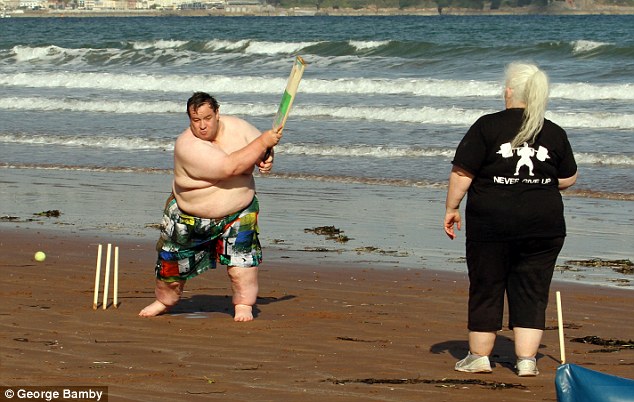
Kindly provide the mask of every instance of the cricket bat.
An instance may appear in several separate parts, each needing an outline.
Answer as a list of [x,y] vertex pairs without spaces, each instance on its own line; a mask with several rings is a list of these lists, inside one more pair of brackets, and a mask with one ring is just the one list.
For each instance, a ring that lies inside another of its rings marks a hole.
[[[296,56],[287,84],[273,122],[273,129],[283,128],[287,120],[304,71],[306,66],[305,62],[301,56]],[[266,160],[270,154],[271,149],[268,149],[263,160]]]

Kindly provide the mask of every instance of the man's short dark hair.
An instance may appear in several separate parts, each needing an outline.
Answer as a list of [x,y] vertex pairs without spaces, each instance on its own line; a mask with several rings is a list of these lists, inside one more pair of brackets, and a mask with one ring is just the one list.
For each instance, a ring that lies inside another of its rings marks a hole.
[[212,110],[217,113],[218,109],[219,109],[219,105],[216,99],[212,96],[207,93],[203,92],[194,92],[192,96],[188,99],[187,104],[187,111],[188,117],[190,114],[190,108],[193,108],[193,110],[196,110],[205,104],[209,104]]

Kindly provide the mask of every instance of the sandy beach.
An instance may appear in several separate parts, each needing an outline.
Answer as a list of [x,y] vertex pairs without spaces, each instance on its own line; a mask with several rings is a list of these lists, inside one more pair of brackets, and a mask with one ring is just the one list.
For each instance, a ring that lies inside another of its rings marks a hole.
[[[109,401],[417,401],[555,401],[555,369],[561,365],[554,292],[562,291],[567,361],[612,375],[634,377],[634,320],[630,319],[634,296],[634,156],[629,145],[634,131],[632,64],[631,15],[551,15],[540,9],[472,13],[443,8],[450,16],[418,17],[405,10],[339,10],[329,18],[325,9],[295,9],[294,15],[315,17],[171,18],[167,12],[151,12],[158,18],[74,18],[98,13],[37,12],[44,18],[3,18],[0,52],[0,281],[0,400],[9,400],[11,392],[29,387],[75,387],[107,389]],[[495,371],[487,376],[454,372],[454,364],[467,353],[467,280],[465,258],[465,227],[452,242],[443,231],[447,182],[455,149],[463,135],[478,117],[503,107],[501,78],[505,64],[515,58],[539,61],[553,81],[548,118],[567,129],[580,172],[578,183],[563,195],[568,235],[554,274],[546,331],[540,350],[538,378],[519,378],[512,369],[515,362],[511,330],[502,330],[492,357]],[[295,55],[301,55],[309,64],[271,175],[254,174],[260,207],[259,228],[264,254],[254,322],[234,323],[229,280],[223,267],[191,280],[180,304],[168,314],[149,319],[139,318],[138,312],[154,300],[155,247],[164,204],[171,190],[174,140],[188,124],[185,100],[199,89],[218,96],[223,114],[240,116],[262,130],[271,126]],[[92,309],[97,245],[116,245],[120,251],[118,308]],[[617,14],[626,9],[611,7],[587,13]],[[140,15],[112,10],[100,16]],[[40,263],[33,258],[39,250],[48,256]]]
[[[15,212],[17,220],[4,219],[0,228],[0,268],[2,275],[0,319],[0,377],[4,386],[107,386],[109,401],[191,401],[215,399],[226,401],[441,401],[556,401],[554,379],[560,356],[554,291],[562,292],[567,361],[605,373],[632,378],[634,350],[573,342],[574,338],[596,337],[607,342],[630,341],[634,325],[628,314],[634,302],[632,289],[556,281],[553,285],[547,325],[539,356],[540,376],[520,379],[513,371],[512,333],[506,329],[501,332],[493,354],[494,372],[486,376],[454,372],[454,362],[466,353],[466,307],[468,283],[463,262],[454,263],[456,270],[433,269],[436,263],[450,258],[447,249],[437,250],[438,258],[398,257],[398,253],[354,253],[355,245],[333,253],[319,247],[340,247],[319,238],[311,250],[295,243],[289,225],[305,228],[333,222],[332,217],[347,204],[345,195],[319,187],[321,201],[333,204],[320,215],[296,193],[279,194],[277,204],[270,200],[276,190],[270,184],[263,196],[269,216],[262,222],[274,238],[287,231],[285,239],[265,241],[265,259],[260,272],[260,293],[253,323],[233,323],[228,279],[223,268],[207,273],[191,281],[180,304],[169,314],[150,319],[139,318],[136,313],[154,299],[152,270],[156,229],[149,226],[163,195],[152,180],[165,181],[165,177],[148,178],[129,192],[112,191],[120,185],[132,189],[119,174],[94,177],[66,172],[64,181],[53,173],[4,170],[3,204]],[[120,247],[119,308],[92,310],[97,245],[109,243]],[[417,238],[408,240],[431,250],[441,241],[434,227],[438,193],[417,189],[422,218]],[[379,223],[357,222],[361,228],[346,220],[339,222],[359,244],[380,244],[384,238],[368,230]],[[283,210],[293,203],[302,205],[296,221],[282,226]],[[61,207],[61,218],[30,217],[25,211],[42,211]],[[596,237],[607,252],[615,244],[596,224]],[[572,202],[577,218],[588,224],[583,200]],[[390,202],[398,208],[408,197],[391,192]],[[32,255],[40,249],[48,254],[44,262],[35,262]],[[137,217],[122,209],[122,204],[146,212]],[[374,209],[371,197],[364,205],[366,214]],[[100,200],[103,210],[88,213]],[[157,194],[147,197],[153,185]],[[462,242],[450,246],[462,248]]]
[[[560,356],[554,295],[548,311],[548,324],[538,358],[542,374],[535,378],[518,378],[513,371],[512,335],[507,329],[500,333],[493,356],[494,373],[486,376],[453,372],[453,363],[467,351],[465,333],[467,282],[464,275],[434,271],[401,269],[381,270],[358,264],[325,266],[308,262],[300,263],[279,252],[270,252],[268,260],[261,268],[261,287],[256,320],[250,323],[234,323],[231,318],[230,291],[224,269],[210,272],[191,282],[181,303],[169,314],[151,319],[137,318],[138,311],[153,300],[152,279],[147,269],[154,257],[153,242],[116,242],[120,249],[119,308],[92,310],[93,286],[97,244],[112,241],[109,237],[73,235],[28,229],[0,231],[0,251],[2,257],[1,358],[2,386],[108,386],[109,401],[160,401],[217,399],[227,401],[418,401],[422,400],[521,401],[556,401],[554,379]],[[633,320],[624,319],[634,301],[634,291],[589,286],[558,284],[551,289],[562,291],[567,360],[591,369],[620,376],[631,376],[634,349],[595,353],[602,346],[570,342],[574,338],[593,336],[616,341],[634,333]],[[48,250],[47,259],[39,264],[33,260],[33,250]]]

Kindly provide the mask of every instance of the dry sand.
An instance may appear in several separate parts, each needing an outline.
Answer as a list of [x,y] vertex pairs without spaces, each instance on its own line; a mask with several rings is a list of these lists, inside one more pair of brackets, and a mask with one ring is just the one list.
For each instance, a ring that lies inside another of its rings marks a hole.
[[[152,266],[155,256],[153,241],[116,243],[120,248],[119,308],[92,310],[92,303],[97,244],[112,241],[106,237],[24,229],[0,229],[1,306],[0,311],[0,379],[4,386],[108,386],[109,401],[195,401],[199,400],[252,401],[556,401],[554,380],[560,357],[554,291],[562,291],[567,361],[609,374],[633,378],[634,349],[595,353],[601,346],[570,341],[574,338],[590,336],[623,341],[634,335],[634,322],[630,317],[634,294],[631,290],[572,284],[554,284],[538,363],[542,374],[535,378],[518,378],[513,371],[512,333],[506,329],[499,334],[493,357],[493,374],[468,374],[455,372],[452,365],[467,352],[466,325],[467,280],[464,274],[427,270],[383,269],[352,262],[336,266],[301,263],[279,250],[267,249],[260,273],[261,288],[254,322],[234,323],[231,317],[230,288],[224,268],[209,272],[189,282],[183,301],[170,314],[150,319],[138,318],[138,311],[153,300]],[[36,250],[45,250],[48,259],[40,264],[32,259]]]

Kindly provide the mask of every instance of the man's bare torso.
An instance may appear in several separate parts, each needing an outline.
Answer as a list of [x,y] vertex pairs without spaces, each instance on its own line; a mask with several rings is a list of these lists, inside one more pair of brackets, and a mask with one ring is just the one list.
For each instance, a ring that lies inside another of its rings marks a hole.
[[180,209],[187,214],[203,218],[220,218],[241,210],[250,204],[255,194],[255,182],[252,174],[254,166],[240,173],[228,176],[223,171],[225,158],[230,154],[244,147],[261,134],[258,130],[243,120],[232,116],[220,116],[220,128],[215,139],[211,141],[206,141],[195,136],[189,128],[182,133],[177,139],[174,152],[174,172],[173,191]]

